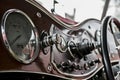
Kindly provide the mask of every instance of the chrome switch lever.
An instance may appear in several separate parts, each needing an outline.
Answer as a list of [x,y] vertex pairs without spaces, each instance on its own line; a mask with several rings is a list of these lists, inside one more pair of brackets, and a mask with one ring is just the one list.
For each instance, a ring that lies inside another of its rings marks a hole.
[[88,42],[76,43],[72,42],[74,41],[69,41],[68,44],[68,51],[70,52],[71,56],[76,57],[74,55],[80,56],[78,57],[81,58],[90,53],[91,51],[100,47],[100,43],[96,42]]

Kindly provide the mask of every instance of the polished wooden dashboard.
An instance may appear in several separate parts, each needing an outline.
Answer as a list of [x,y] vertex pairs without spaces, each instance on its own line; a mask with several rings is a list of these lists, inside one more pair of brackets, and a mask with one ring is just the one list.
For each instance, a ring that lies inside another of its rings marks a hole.
[[[10,52],[6,46],[5,45],[3,37],[2,28],[0,31],[0,72],[9,71],[13,71],[18,72],[20,71],[36,72],[40,74],[42,73],[58,76],[62,78],[69,79],[76,79],[80,80],[84,79],[88,79],[92,77],[99,71],[103,68],[102,57],[101,59],[100,49],[96,49],[87,53],[85,52],[85,55],[84,52],[85,50],[81,50],[81,47],[80,50],[81,51],[80,53],[75,51],[75,49],[70,50],[71,48],[72,47],[67,48],[68,50],[69,51],[64,50],[63,52],[58,50],[61,50],[55,47],[57,46],[50,43],[53,45],[42,47],[40,43],[39,46],[39,53],[38,53],[36,58],[31,62],[27,64],[17,61],[10,53]],[[97,30],[100,31],[101,23],[101,21],[96,19],[88,19],[82,22],[83,23],[78,23],[74,25],[64,23],[53,14],[47,11],[44,7],[34,0],[0,0],[0,22],[4,21],[3,20],[3,16],[7,10],[16,10],[16,9],[21,11],[25,13],[31,20],[34,24],[37,31],[37,36],[40,38],[37,40],[42,42],[44,35],[47,36],[54,34],[60,34],[63,38],[65,41],[65,42],[74,41],[75,41],[77,45],[78,42],[84,41],[84,39],[88,40],[90,42],[94,42],[99,41],[100,37],[98,32],[97,34]],[[118,54],[111,54],[110,56],[111,62],[115,63],[119,61],[119,57]],[[64,46],[65,45],[63,41],[62,46]],[[12,32],[13,34],[15,33],[13,32]],[[70,44],[69,44],[70,46],[72,45]],[[91,64],[90,65],[90,66],[87,65]],[[72,54],[75,53],[77,54]],[[83,55],[85,56],[80,56]]]

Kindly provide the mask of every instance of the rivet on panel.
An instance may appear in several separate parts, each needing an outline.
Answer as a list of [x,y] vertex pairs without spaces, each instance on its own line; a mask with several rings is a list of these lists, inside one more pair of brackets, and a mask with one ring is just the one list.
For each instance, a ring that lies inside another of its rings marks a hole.
[[36,13],[37,17],[41,18],[42,16],[40,12],[38,12]]

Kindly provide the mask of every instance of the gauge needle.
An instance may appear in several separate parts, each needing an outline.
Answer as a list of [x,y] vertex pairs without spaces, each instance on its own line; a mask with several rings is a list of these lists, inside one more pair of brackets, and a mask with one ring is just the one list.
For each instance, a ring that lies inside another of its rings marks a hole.
[[16,37],[11,43],[12,46],[21,36],[22,35],[20,35]]

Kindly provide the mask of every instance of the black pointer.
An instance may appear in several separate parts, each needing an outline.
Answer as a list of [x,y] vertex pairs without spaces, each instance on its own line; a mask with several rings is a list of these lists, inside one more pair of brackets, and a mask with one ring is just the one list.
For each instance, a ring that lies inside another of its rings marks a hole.
[[11,43],[12,46],[21,36],[22,35],[20,35],[16,37]]

